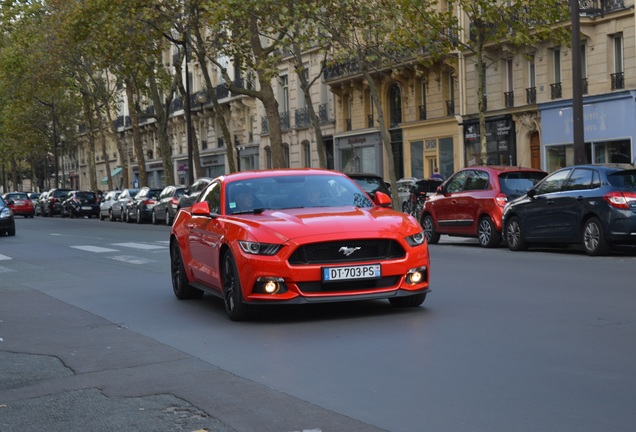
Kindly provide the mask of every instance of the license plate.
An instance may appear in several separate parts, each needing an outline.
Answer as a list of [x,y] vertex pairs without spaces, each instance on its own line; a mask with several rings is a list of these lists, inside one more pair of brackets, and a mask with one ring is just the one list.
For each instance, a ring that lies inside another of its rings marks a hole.
[[84,210],[92,210],[92,207],[88,206],[82,206],[81,209]]
[[326,282],[348,280],[371,279],[376,279],[381,277],[381,264],[371,264],[369,265],[346,266],[340,267],[325,267],[322,269],[323,281]]

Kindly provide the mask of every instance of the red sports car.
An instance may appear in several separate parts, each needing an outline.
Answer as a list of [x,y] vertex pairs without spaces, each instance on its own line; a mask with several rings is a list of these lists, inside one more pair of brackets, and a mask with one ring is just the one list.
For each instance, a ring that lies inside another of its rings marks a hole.
[[413,217],[381,206],[391,202],[385,193],[377,193],[373,202],[354,181],[343,174],[328,170],[306,169],[283,169],[234,173],[214,179],[202,192],[192,206],[181,209],[171,229],[170,242],[171,272],[174,294],[180,299],[199,298],[206,292],[223,298],[227,315],[232,320],[251,319],[256,305],[280,303],[292,304],[372,299],[388,299],[392,305],[400,307],[416,307],[423,303],[429,290],[429,253],[422,228]]

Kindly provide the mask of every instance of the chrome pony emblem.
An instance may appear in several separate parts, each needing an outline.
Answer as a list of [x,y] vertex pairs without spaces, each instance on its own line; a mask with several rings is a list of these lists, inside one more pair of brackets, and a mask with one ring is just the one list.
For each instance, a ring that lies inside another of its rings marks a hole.
[[341,247],[338,252],[342,252],[345,256],[349,256],[357,250],[361,249],[361,247]]

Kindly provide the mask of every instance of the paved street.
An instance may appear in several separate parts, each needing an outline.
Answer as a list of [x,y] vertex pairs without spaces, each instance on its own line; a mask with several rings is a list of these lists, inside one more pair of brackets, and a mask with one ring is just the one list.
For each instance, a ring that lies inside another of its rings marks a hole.
[[636,275],[636,254],[629,250],[594,259],[576,251],[538,250],[514,254],[505,248],[483,250],[472,240],[443,238],[441,244],[431,246],[432,291],[423,307],[407,311],[392,309],[386,301],[266,308],[255,322],[233,323],[226,319],[220,300],[207,296],[200,301],[180,302],[170,292],[167,227],[69,219],[17,219],[17,237],[0,237],[0,430],[95,431],[196,431],[417,431],[631,431],[636,411],[633,390],[636,386],[634,305],[636,296],[630,282]]

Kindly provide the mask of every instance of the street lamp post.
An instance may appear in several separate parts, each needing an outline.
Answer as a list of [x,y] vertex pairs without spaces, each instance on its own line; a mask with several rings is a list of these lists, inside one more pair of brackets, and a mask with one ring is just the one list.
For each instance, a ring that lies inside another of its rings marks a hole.
[[572,25],[572,75],[573,95],[572,99],[573,115],[573,135],[574,157],[574,164],[578,165],[586,162],[585,158],[584,137],[583,112],[582,83],[581,62],[580,17],[579,0],[569,0]]

